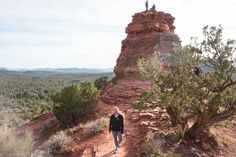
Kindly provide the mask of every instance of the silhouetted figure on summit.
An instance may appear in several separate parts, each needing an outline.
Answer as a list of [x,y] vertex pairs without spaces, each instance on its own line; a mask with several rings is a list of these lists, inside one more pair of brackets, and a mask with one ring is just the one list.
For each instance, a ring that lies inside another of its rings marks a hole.
[[147,0],[145,4],[146,10],[147,12],[148,8],[148,0]]
[[155,10],[156,8],[154,3],[151,9],[151,10]]

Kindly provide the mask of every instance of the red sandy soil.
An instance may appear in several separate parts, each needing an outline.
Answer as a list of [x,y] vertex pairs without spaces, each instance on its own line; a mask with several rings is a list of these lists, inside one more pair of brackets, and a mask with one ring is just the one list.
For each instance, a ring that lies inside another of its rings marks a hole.
[[[224,147],[220,147],[219,150],[219,157],[236,157],[236,124],[235,124],[231,127],[233,128],[229,128],[225,130],[221,129],[217,129],[216,131],[216,135],[221,138],[226,142]],[[235,120],[236,122],[236,119]]]

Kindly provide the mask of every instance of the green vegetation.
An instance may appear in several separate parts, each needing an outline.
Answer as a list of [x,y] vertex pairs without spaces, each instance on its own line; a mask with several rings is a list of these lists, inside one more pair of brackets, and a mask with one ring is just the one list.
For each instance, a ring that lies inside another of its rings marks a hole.
[[99,92],[97,88],[92,84],[94,83],[84,82],[86,83],[82,83],[79,85],[72,85],[64,88],[53,96],[52,97],[54,104],[53,110],[62,127],[69,127],[70,125],[74,125],[76,124],[84,117],[88,114],[93,112],[98,102],[99,98]]
[[31,133],[26,133],[24,137],[20,138],[17,137],[13,131],[8,128],[2,127],[0,129],[0,156],[3,157],[30,157],[30,155],[33,149],[33,141]]
[[41,114],[51,111],[53,104],[50,98],[50,94],[51,95],[61,88],[70,83],[65,81],[40,80],[26,79],[14,79],[10,80],[0,79],[0,108],[1,118],[0,125],[5,124],[17,125],[27,120],[29,120]]
[[52,111],[53,107],[53,103],[50,97],[65,87],[69,85],[76,84],[83,82],[88,81],[92,82],[99,77],[104,76],[110,78],[114,75],[112,73],[94,74],[47,74],[46,76],[37,74],[37,76],[31,75],[22,74],[24,73],[19,74],[16,72],[0,71],[0,126],[6,124],[12,126],[18,125],[34,118],[44,113]]
[[115,84],[116,82],[116,77],[115,76],[111,78],[111,77],[106,76],[102,76],[98,78],[94,81],[94,85],[99,89],[102,90],[103,89],[110,84]]
[[[171,61],[170,67],[168,72],[163,70],[161,62],[155,57],[150,60],[141,59],[138,64],[142,77],[152,82],[152,89],[143,93],[140,102],[138,102],[136,106],[143,106],[149,108],[154,108],[158,106],[166,110],[169,115],[178,135],[182,138],[193,138],[197,136],[205,130],[218,123],[228,119],[236,114],[236,82],[235,77],[236,71],[234,54],[236,50],[235,41],[231,40],[223,42],[222,35],[222,27],[209,27],[207,26],[203,28],[204,39],[201,43],[195,42],[191,45],[182,48],[178,48],[177,52],[171,56],[167,57],[167,61]],[[204,66],[209,71],[197,74],[193,69],[200,66]],[[191,119],[193,125],[189,127],[188,123]]]
[[106,76],[104,76],[97,78],[94,82],[95,87],[99,88],[97,89],[102,89],[108,85],[109,84],[109,80],[107,79],[110,79]]

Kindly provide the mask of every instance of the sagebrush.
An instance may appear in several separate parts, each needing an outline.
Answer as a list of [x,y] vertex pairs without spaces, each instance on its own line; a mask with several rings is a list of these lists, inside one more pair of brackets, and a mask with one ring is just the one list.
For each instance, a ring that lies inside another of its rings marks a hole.
[[13,130],[6,127],[1,127],[0,130],[0,157],[30,157],[30,155],[33,149],[33,140],[32,135],[30,132],[26,132],[25,136],[21,137],[17,137],[16,133]]
[[54,154],[61,154],[67,152],[71,152],[72,150],[72,143],[73,141],[71,137],[67,135],[68,134],[64,131],[61,131],[52,136],[42,145],[36,150],[34,152],[32,155],[32,157],[36,157],[40,156],[45,157],[49,157],[53,155]]

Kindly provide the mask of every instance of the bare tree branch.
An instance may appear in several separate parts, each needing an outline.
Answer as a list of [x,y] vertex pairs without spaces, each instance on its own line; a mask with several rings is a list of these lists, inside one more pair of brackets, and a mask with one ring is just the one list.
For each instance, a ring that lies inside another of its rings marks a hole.
[[234,82],[232,79],[228,80],[231,82],[227,83],[228,81],[224,82],[221,86],[214,90],[212,91],[215,92],[222,92],[227,88],[236,84],[236,79]]

